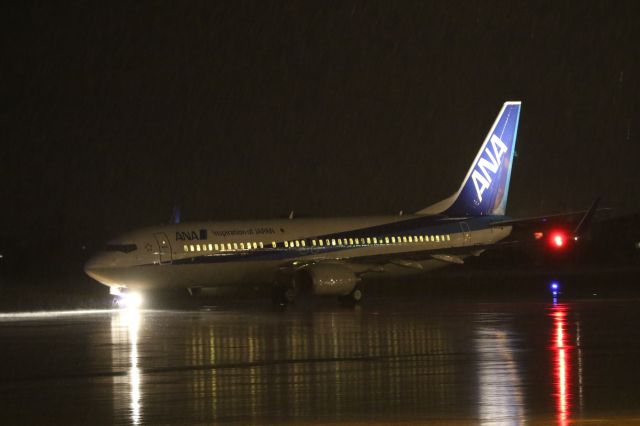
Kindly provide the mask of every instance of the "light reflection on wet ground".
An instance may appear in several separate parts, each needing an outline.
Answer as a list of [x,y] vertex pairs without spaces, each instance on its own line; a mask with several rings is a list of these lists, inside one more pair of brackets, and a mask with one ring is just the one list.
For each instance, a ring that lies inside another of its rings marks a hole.
[[636,301],[599,301],[558,303],[526,302],[477,303],[456,301],[417,303],[408,301],[374,302],[352,311],[329,306],[275,313],[266,309],[224,310],[208,312],[150,311],[90,311],[79,314],[0,316],[0,337],[3,349],[0,355],[0,411],[5,424],[73,423],[158,424],[162,423],[315,424],[420,424],[424,423],[481,424],[568,423],[606,419],[616,423],[640,418],[638,326],[640,319]]

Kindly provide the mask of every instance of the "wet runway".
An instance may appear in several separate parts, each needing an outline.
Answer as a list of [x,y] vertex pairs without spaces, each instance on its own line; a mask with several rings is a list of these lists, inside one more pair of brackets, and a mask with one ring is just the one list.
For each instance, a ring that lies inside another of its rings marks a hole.
[[328,304],[278,313],[265,307],[217,308],[207,311],[90,311],[16,315],[0,314],[0,411],[3,424],[363,424],[568,424],[575,421],[612,423],[640,422],[640,319],[639,300],[504,301],[492,303],[457,300],[410,301],[380,299],[353,311]]

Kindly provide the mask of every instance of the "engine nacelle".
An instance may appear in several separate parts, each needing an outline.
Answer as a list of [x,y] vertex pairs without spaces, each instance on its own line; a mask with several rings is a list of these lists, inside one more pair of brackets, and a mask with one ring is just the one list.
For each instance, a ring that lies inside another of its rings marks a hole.
[[336,296],[342,296],[349,295],[354,289],[359,280],[352,270],[344,266],[334,264],[320,263],[309,267],[299,272],[298,279],[296,280],[300,290],[317,295]]

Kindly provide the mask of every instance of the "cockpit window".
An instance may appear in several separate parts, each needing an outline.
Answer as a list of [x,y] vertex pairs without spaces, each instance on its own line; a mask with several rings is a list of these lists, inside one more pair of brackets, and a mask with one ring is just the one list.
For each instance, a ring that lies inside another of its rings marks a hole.
[[134,251],[138,249],[136,244],[108,244],[103,247],[104,251],[117,251],[125,253],[129,253]]

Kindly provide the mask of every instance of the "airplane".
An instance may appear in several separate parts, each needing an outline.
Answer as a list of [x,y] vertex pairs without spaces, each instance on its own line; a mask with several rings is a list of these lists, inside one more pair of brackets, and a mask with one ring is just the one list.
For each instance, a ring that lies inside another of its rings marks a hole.
[[[282,306],[292,303],[300,294],[334,296],[345,302],[356,304],[362,300],[367,278],[373,275],[395,275],[404,272],[425,272],[451,265],[462,265],[469,256],[478,256],[486,250],[501,244],[511,233],[514,226],[546,223],[551,216],[522,219],[513,219],[505,215],[511,173],[514,157],[521,102],[510,101],[503,104],[457,192],[451,196],[413,214],[382,216],[335,218],[298,218],[244,221],[181,223],[175,220],[169,225],[146,228],[123,234],[110,241],[84,265],[84,270],[89,276],[108,287],[118,301],[132,300],[137,305],[141,300],[140,293],[154,289],[183,288],[193,294],[204,288],[267,284],[272,287],[275,302]],[[561,246],[571,239],[567,232],[556,230],[549,234],[552,245]],[[597,201],[582,219],[591,220]],[[576,240],[581,236],[582,221],[572,236]],[[552,216],[564,218],[585,212],[576,212]]]

